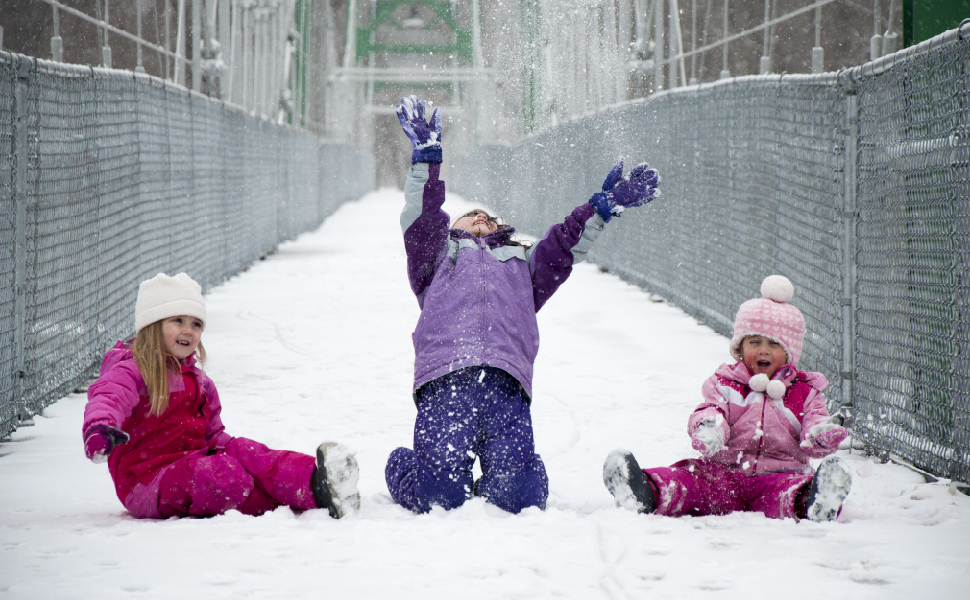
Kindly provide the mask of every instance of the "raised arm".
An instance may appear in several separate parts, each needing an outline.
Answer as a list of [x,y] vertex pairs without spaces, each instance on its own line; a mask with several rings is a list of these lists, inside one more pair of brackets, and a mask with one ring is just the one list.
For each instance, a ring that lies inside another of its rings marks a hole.
[[586,203],[576,208],[563,222],[552,226],[541,240],[529,252],[529,264],[532,278],[535,309],[537,312],[570,275],[573,265],[583,261],[590,248],[604,228],[604,221],[595,211],[591,204]]
[[405,204],[400,220],[408,262],[408,275],[412,290],[417,297],[420,307],[437,267],[447,252],[449,224],[449,217],[441,208],[445,199],[445,184],[439,178],[442,156],[440,111],[436,108],[429,123],[425,121],[425,103],[414,96],[402,99],[396,111],[404,132],[412,142],[412,166],[408,172],[405,184]]
[[615,216],[619,216],[625,208],[637,207],[649,202],[658,196],[660,179],[656,170],[649,169],[646,163],[639,164],[626,178],[622,174],[624,159],[620,158],[605,180],[601,192],[594,194],[590,200],[577,208],[561,223],[552,226],[530,252],[529,260],[533,283],[535,310],[539,310],[558,288],[570,275],[573,265],[582,262],[607,223]]

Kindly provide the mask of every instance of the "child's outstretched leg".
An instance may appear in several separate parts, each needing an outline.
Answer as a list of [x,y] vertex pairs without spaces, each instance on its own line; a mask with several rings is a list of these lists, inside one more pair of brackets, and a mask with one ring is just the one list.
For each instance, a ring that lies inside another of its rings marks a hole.
[[[284,505],[300,510],[331,506],[319,504],[313,485],[318,470],[314,457],[297,452],[273,450],[260,443],[244,438],[234,438],[224,450],[209,455],[195,454],[187,456],[166,468],[161,475],[159,486],[159,511],[162,517],[181,516],[208,516],[221,514],[233,509],[255,516]],[[353,487],[356,488],[356,462],[353,466]],[[341,482],[346,486],[345,481],[350,478],[345,475]]]
[[805,516],[814,521],[827,521],[836,519],[840,513],[842,505],[851,488],[851,475],[846,465],[838,457],[831,457],[822,462],[816,471],[811,484],[801,502],[805,510]]
[[603,481],[607,488],[614,497],[618,506],[630,510],[634,510],[639,513],[646,514],[654,512],[656,505],[654,494],[643,472],[632,453],[622,449],[617,449],[610,453],[604,463],[603,472]]
[[[691,459],[678,462],[668,468],[655,468],[643,470],[647,485],[652,493],[655,505],[653,513],[666,516],[725,514],[746,509],[743,492],[739,484],[740,477],[717,463]],[[609,460],[604,466],[604,481],[609,489],[610,483],[606,479]],[[613,455],[614,471],[619,457]],[[620,495],[626,493],[621,484]],[[630,464],[625,468],[630,474]],[[634,472],[629,478],[634,479],[636,476]],[[632,502],[627,502],[626,506],[632,505]]]
[[533,431],[528,397],[516,379],[501,369],[487,367],[478,372],[479,376],[475,381],[482,398],[480,405],[484,410],[480,442],[478,451],[483,474],[475,487],[475,493],[486,498],[489,502],[509,512],[517,513],[527,507],[536,506],[544,510],[548,494],[548,479],[543,462],[535,452]]

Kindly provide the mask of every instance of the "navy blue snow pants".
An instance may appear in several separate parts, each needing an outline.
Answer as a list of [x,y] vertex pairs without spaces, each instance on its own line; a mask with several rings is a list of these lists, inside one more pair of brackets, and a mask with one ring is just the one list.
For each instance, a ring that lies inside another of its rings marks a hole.
[[[449,509],[459,507],[474,493],[508,512],[517,513],[526,507],[537,506],[544,509],[548,493],[548,481],[544,465],[535,451],[528,397],[516,379],[501,369],[478,366],[460,369],[427,383],[419,390],[417,404],[418,412],[414,429],[414,450],[399,447],[390,454],[385,471],[387,486],[395,501],[416,513],[428,512],[434,504]],[[481,460],[482,478],[474,484],[472,471],[476,456]]]

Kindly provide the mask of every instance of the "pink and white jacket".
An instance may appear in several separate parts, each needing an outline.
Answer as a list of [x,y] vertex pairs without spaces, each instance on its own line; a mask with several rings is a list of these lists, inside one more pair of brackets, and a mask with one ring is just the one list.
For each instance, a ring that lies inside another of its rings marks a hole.
[[813,426],[826,422],[830,417],[821,391],[829,384],[821,373],[799,371],[789,365],[781,367],[772,379],[783,381],[787,389],[783,398],[774,399],[762,392],[756,392],[747,387],[752,374],[742,362],[731,365],[723,363],[702,386],[703,401],[689,418],[688,432],[691,436],[698,425],[704,418],[722,416],[718,421],[725,440],[725,449],[708,458],[747,475],[780,472],[797,472],[812,474],[813,470],[809,463],[809,458],[819,458],[832,454],[836,449],[824,449],[814,445],[804,448],[799,446]]

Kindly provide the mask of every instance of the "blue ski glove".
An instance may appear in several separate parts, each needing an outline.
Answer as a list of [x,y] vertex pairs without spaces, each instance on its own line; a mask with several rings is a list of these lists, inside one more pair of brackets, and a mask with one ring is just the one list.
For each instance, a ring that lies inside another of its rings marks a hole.
[[441,130],[441,122],[440,109],[435,109],[428,123],[425,119],[425,102],[412,95],[402,99],[396,110],[401,126],[413,145],[412,158],[412,165],[419,162],[442,163]]
[[656,188],[660,183],[660,177],[657,171],[649,168],[648,163],[642,163],[636,166],[628,177],[623,177],[623,158],[621,157],[614,166],[604,182],[601,193],[595,193],[589,201],[605,222],[609,222],[613,216],[619,216],[625,208],[638,207],[651,201],[660,195],[660,190]]

